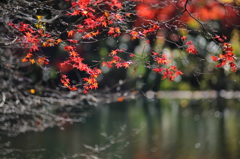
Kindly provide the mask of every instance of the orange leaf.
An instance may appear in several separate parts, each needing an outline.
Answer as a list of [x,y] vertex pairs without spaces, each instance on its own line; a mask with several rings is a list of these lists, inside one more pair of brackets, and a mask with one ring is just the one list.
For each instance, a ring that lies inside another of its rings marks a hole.
[[119,102],[123,102],[124,101],[124,97],[122,96],[118,98],[117,101]]
[[68,32],[68,37],[72,37],[74,33],[74,31],[72,30]]
[[108,18],[109,17],[109,13],[108,12],[104,12],[105,17]]
[[62,40],[61,39],[57,39],[56,42],[58,45]]
[[186,36],[181,37],[182,40],[185,41],[186,41]]
[[28,32],[24,33],[27,35],[25,36],[29,38],[32,37],[32,34]]
[[36,90],[35,92],[35,89],[31,89],[29,90],[31,94],[35,94]]
[[116,55],[117,53],[116,49],[115,51],[114,49],[111,53],[112,55]]
[[93,36],[97,36],[99,34],[99,30],[95,31],[97,32],[92,32],[92,34]]
[[116,27],[115,30],[117,33],[121,33],[120,28],[118,27]]
[[42,45],[45,47],[49,46],[48,45],[45,41]]
[[76,51],[73,51],[69,52],[71,56],[75,56],[74,57],[78,56],[78,53]]
[[33,53],[28,53],[26,56],[26,58],[31,58],[32,54]]
[[35,62],[35,60],[34,59],[30,59],[30,61],[33,65]]
[[22,62],[27,62],[29,60],[25,58],[24,59],[23,57]]

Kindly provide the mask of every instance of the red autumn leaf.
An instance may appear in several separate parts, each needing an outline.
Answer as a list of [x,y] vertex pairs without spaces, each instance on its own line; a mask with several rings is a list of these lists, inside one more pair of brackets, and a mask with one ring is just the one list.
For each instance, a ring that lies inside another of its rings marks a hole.
[[64,46],[64,50],[67,51],[73,51],[74,49],[74,47],[72,46]]
[[120,63],[116,63],[116,67],[118,68],[122,67],[122,63],[118,62]]
[[109,27],[108,35],[110,36],[111,35],[115,33],[115,28],[113,27]]
[[29,38],[32,37],[32,34],[29,32],[24,33],[27,35],[25,36]]
[[171,65],[169,69],[174,70],[172,71],[177,71],[177,67],[172,65],[172,67]]
[[211,56],[211,59],[214,61],[218,61],[219,59],[219,58],[215,56]]
[[186,41],[186,45],[191,45],[192,43],[192,41],[188,41],[187,43]]
[[225,60],[221,60],[223,61],[215,67],[222,67],[226,65],[226,61]]
[[138,36],[139,35],[138,32],[137,32],[133,30],[129,33],[132,35],[132,40],[136,39]]
[[84,23],[88,25],[88,26],[92,26],[93,22],[94,23],[93,19],[89,18],[88,18],[84,20]]
[[113,56],[113,59],[117,61],[120,61],[122,59],[118,56]]
[[128,62],[123,62],[122,64],[124,68],[129,68],[130,63]]
[[159,73],[160,73],[165,69],[161,68],[156,68],[152,70],[156,72]]
[[38,46],[34,45],[32,45],[30,51],[33,52],[31,51],[35,51],[39,50]]
[[68,88],[72,91],[76,91],[77,89],[77,87],[75,86]]
[[75,16],[80,15],[80,11],[79,10],[75,10],[71,13],[68,13],[68,15],[72,15]]
[[231,62],[229,64],[231,68],[231,71],[236,72],[237,71],[237,67],[235,63]]
[[186,41],[186,36],[182,36],[181,39],[184,41]]
[[98,87],[98,82],[97,84],[96,82],[92,84],[88,87],[91,89],[97,89]]
[[116,27],[115,30],[116,33],[121,33],[121,32],[119,27]]
[[129,55],[130,57],[134,57],[134,54],[130,53]]
[[175,74],[175,76],[181,75],[184,74],[180,71],[177,71]]
[[188,53],[197,54],[197,51],[194,45],[189,45],[187,49],[186,50]]
[[83,39],[92,39],[93,37],[94,36],[90,33],[86,34],[83,36]]
[[156,52],[152,52],[153,55],[156,56],[160,54]]

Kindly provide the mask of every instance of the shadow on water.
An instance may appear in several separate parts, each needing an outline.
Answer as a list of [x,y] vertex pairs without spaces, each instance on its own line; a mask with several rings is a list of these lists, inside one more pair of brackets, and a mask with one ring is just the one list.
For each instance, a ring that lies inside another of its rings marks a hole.
[[116,159],[120,158],[125,159],[217,159],[240,159],[240,105],[238,100],[217,99],[212,101],[206,100],[168,99],[154,100],[150,101],[145,98],[140,98],[136,100],[113,103],[96,107],[93,114],[84,121],[80,123],[73,123],[75,124],[66,123],[61,127],[49,128],[42,132],[30,132],[13,137],[9,137],[2,135],[0,141],[0,158],[33,159],[31,158],[48,159],[71,159],[75,158],[92,159]]

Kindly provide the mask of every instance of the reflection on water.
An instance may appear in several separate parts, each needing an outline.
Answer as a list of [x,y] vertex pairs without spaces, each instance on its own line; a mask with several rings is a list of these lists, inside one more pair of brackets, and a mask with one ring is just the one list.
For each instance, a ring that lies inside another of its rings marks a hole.
[[219,99],[214,101],[204,100],[187,100],[183,99],[173,100],[164,99],[160,100],[151,101],[141,98],[137,100],[115,103],[100,106],[96,108],[95,113],[84,122],[72,124],[66,123],[63,128],[51,128],[47,129],[43,132],[31,132],[12,137],[1,136],[0,143],[0,158],[6,158],[26,159],[30,158],[49,159],[70,159],[74,158],[93,159],[113,159],[117,158],[128,159],[240,159],[240,105],[238,100],[231,100]]

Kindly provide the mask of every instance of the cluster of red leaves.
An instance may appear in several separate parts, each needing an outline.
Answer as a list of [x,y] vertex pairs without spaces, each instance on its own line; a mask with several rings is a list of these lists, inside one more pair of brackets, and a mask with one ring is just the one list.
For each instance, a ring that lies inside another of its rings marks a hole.
[[[97,6],[101,6],[106,5],[112,10],[116,10],[121,9],[123,4],[118,0],[109,0],[104,2],[104,4],[102,0],[83,0],[79,1],[72,1],[71,4],[72,5],[70,9],[71,9],[71,12],[68,13],[68,15],[75,16],[77,15],[88,16],[90,17],[93,16],[94,12],[96,12],[97,11],[93,8],[97,8]],[[65,0],[68,1],[70,0]]]
[[[139,29],[134,28],[131,30],[121,30],[120,26],[126,24],[127,24],[128,19],[131,15],[131,13],[121,12],[120,11],[123,7],[123,2],[120,0],[111,0],[107,1],[97,0],[85,0],[83,1],[71,2],[72,7],[70,8],[71,12],[67,13],[67,15],[74,16],[81,15],[85,17],[83,21],[76,25],[74,25],[74,28],[68,32],[68,38],[72,38],[75,33],[79,33],[83,34],[82,39],[95,39],[93,38],[106,30],[109,36],[117,37],[126,32],[132,36],[132,40],[137,39],[144,38],[150,33],[155,33],[160,28],[158,24],[154,22],[150,22],[150,24],[144,28],[137,28]],[[68,39],[69,42],[74,43],[78,43],[77,39]],[[133,1],[142,1],[140,0],[130,0]],[[99,9],[103,7],[105,9]]]
[[36,60],[32,59],[32,53],[28,53],[22,60],[22,62],[27,62],[28,61],[32,63],[33,64],[36,62],[34,61]]
[[134,54],[125,52],[124,50],[116,49],[117,50],[112,50],[110,54],[108,55],[112,58],[111,59],[110,61],[104,61],[102,62],[102,66],[107,66],[109,68],[116,66],[114,67],[118,68],[122,68],[120,67],[129,68],[130,66],[133,62],[130,60],[131,61],[126,61],[116,54],[120,53],[124,53],[122,52],[129,54],[130,57],[134,57]]
[[233,49],[231,45],[232,44],[230,44],[226,42],[223,42],[227,39],[226,38],[225,36],[219,37],[221,36],[215,36],[215,38],[219,41],[224,43],[221,43],[221,48],[222,46],[223,53],[218,55],[219,56],[211,56],[211,57],[213,61],[216,61],[221,62],[217,65],[215,66],[220,67],[222,67],[228,64],[231,68],[231,71],[235,72],[237,71],[237,67],[235,63],[235,61],[236,57],[234,56]]
[[63,83],[63,85],[72,91],[73,91],[77,90],[77,87],[76,86],[72,86],[70,83],[70,79],[65,75],[62,75],[61,79],[61,83]]
[[31,25],[27,24],[20,22],[22,23],[17,24],[9,23],[10,26],[16,29],[20,32],[22,33],[22,34],[21,38],[17,40],[17,41],[21,43],[21,46],[22,44],[24,48],[30,48],[30,52],[36,51],[40,49],[38,48],[40,41],[39,37],[43,36],[42,35],[42,31],[43,32],[41,29],[36,31],[35,30]]
[[119,27],[109,27],[108,36],[112,36],[112,34],[114,38],[115,37],[119,36],[121,32]]
[[[30,48],[30,52],[33,52],[39,50],[39,46],[48,47],[55,46],[53,45],[57,45],[63,40],[59,39],[56,39],[52,38],[50,34],[44,33],[44,30],[42,29],[37,29],[32,27],[31,25],[27,24],[20,22],[22,23],[17,24],[9,23],[9,25],[15,29],[17,29],[23,35],[17,41],[25,48]],[[44,40],[46,41],[43,41]]]
[[[90,76],[82,79],[85,82],[83,88],[84,88],[83,93],[87,93],[89,89],[94,89],[98,88],[98,85],[97,78],[102,72],[101,70],[95,67],[93,68],[88,67],[88,65],[84,63],[83,62],[84,59],[80,57],[76,50],[74,46],[65,46],[64,49],[66,51],[69,53],[69,59],[65,61],[62,63],[61,64],[62,67],[69,66],[73,67],[72,68],[72,69],[76,69],[80,71],[82,71],[88,74]],[[66,87],[73,91],[78,89],[76,88],[78,87],[70,85],[70,80],[68,79],[66,75],[62,75],[62,77],[61,81],[65,87]]]
[[[20,22],[22,23],[17,24],[9,23],[9,25],[20,32],[22,36],[21,35],[19,39],[16,40],[24,47],[22,48],[29,48],[29,52],[22,60],[22,62],[26,62],[28,61],[32,63],[32,64],[36,63],[41,66],[45,64],[46,65],[50,63],[46,57],[37,57],[37,60],[33,59],[32,57],[34,52],[38,51],[39,50],[39,46],[46,47],[57,45],[62,41],[61,39],[57,39],[51,38],[51,35],[49,34],[43,33],[45,32],[41,29],[37,29],[32,27],[31,25],[27,24]],[[45,39],[45,41],[42,40]]]
[[52,38],[48,39],[44,42],[42,44],[43,47],[51,47],[59,44],[62,40],[60,39],[55,39]]
[[[46,47],[50,47],[56,45],[57,45],[62,41],[61,39],[57,39],[51,38],[51,35],[47,34],[45,34],[43,30],[34,28],[30,25],[29,24],[21,23],[17,24],[9,23],[9,25],[16,29],[21,33],[24,35],[18,40],[24,48],[30,48],[30,52],[22,59],[22,62],[25,62],[30,61],[32,64],[37,62],[40,65],[48,64],[49,62],[47,58],[45,57],[38,57],[36,61],[33,57],[32,59],[33,53],[39,50],[39,46]],[[99,86],[98,85],[96,78],[101,74],[101,70],[97,68],[93,68],[88,67],[88,65],[83,63],[83,58],[81,58],[75,50],[75,46],[65,46],[64,49],[65,51],[69,52],[69,59],[60,64],[63,68],[65,65],[69,65],[73,68],[86,72],[89,76],[88,78],[83,78],[83,81],[85,81],[83,88],[84,88],[84,93],[87,93],[89,89],[95,89]],[[65,87],[69,88],[72,92],[73,91],[77,90],[77,86],[71,85],[70,81],[67,77],[66,75],[62,75],[61,81]],[[78,41],[74,39],[68,39],[69,42],[73,43],[77,43]],[[69,37],[73,36],[74,32],[75,31],[69,31],[68,34]],[[93,36],[99,33],[96,32],[90,32]],[[39,39],[43,39],[44,36],[46,40],[44,42]]]
[[[196,48],[192,43],[192,41],[187,41],[186,43],[187,47],[186,51],[190,54],[195,54],[196,56],[197,52],[197,49]],[[181,37],[182,40],[185,41],[186,41],[186,36]]]
[[[121,31],[120,27],[117,27],[119,22],[123,22],[126,13],[117,12],[122,9],[123,4],[122,1],[116,0],[103,1],[101,0],[83,0],[81,1],[71,1],[71,6],[70,11],[66,14],[72,16],[76,16],[80,15],[85,18],[72,28],[72,30],[68,31],[68,37],[67,41],[73,44],[77,44],[79,42],[74,36],[75,33],[82,33],[82,39],[92,39],[103,31],[108,31],[108,35],[111,36],[116,37],[120,35]],[[23,35],[18,40],[24,48],[29,48],[30,52],[22,61],[24,62],[29,61],[32,63],[36,62],[32,57],[34,52],[39,51],[39,46],[44,47],[50,47],[58,44],[63,40],[51,38],[51,35],[44,33],[44,30],[40,28],[35,28],[28,24],[22,23],[17,24],[9,23],[10,26],[19,31]],[[89,89],[95,89],[98,87],[97,78],[101,72],[101,70],[97,68],[90,68],[87,64],[83,63],[83,58],[79,56],[74,46],[70,45],[63,48],[69,53],[69,58],[65,61],[61,63],[61,67],[67,66],[73,69],[77,69],[86,73],[90,76],[83,79],[84,83],[84,93],[87,93]],[[110,63],[115,65],[117,68],[122,67],[129,68],[130,62],[125,61],[118,56],[114,55],[112,61],[108,62],[108,66],[110,66]],[[77,87],[72,85],[66,75],[62,75],[61,81],[63,85],[73,91],[77,89]],[[48,64],[48,60],[44,57],[40,57],[36,60],[39,65]],[[133,53],[129,56],[133,57]],[[129,13],[128,17],[131,15]]]
[[33,54],[32,53],[28,53],[22,60],[22,62],[27,62],[28,61],[32,63],[32,64],[36,63],[41,66],[46,65],[50,64],[49,63],[49,60],[45,57],[41,56],[37,57],[37,59],[36,61],[33,57],[32,59]]
[[163,75],[163,79],[164,79],[168,78],[171,82],[172,81],[178,76],[184,74],[180,71],[179,71],[177,67],[173,65],[171,65],[171,66],[167,68],[166,68],[162,66],[166,66],[171,63],[171,60],[167,59],[167,56],[165,55],[160,55],[160,54],[156,52],[152,52],[152,56],[155,62],[156,61],[158,65],[159,66],[153,69],[152,70]]
[[[115,37],[119,36],[121,32],[119,27],[112,27],[110,26],[119,23],[117,22],[122,22],[124,21],[124,17],[123,13],[117,12],[117,11],[121,10],[123,5],[122,1],[116,0],[110,0],[106,1],[98,0],[83,0],[81,1],[72,1],[71,4],[70,12],[67,13],[67,15],[74,16],[82,15],[86,18],[83,21],[76,25],[74,25],[74,29],[68,32],[68,37],[73,37],[71,36],[77,32],[77,33],[81,33],[83,34],[82,38],[85,39],[91,39],[95,36],[97,36],[105,27],[108,31],[108,35],[113,35]],[[69,38],[69,42],[76,43],[77,43],[77,41]]]
[[132,36],[132,40],[139,39],[145,39],[148,35],[152,34],[156,34],[159,29],[160,29],[159,25],[155,22],[149,22],[149,25],[144,28],[140,27],[142,28],[134,28],[131,30],[125,31],[128,33]]
[[37,64],[41,66],[44,65],[48,65],[49,64],[49,60],[45,57],[44,56],[41,56],[37,57]]
[[[71,39],[75,33],[79,33],[83,34],[82,39],[92,39],[103,31],[107,31],[108,36],[111,36],[115,38],[119,36],[124,33],[128,33],[132,36],[132,40],[139,39],[144,39],[150,34],[155,34],[160,28],[158,24],[154,22],[150,22],[149,25],[144,28],[134,28],[130,30],[122,30],[119,26],[119,22],[125,23],[126,19],[131,16],[131,13],[120,12],[116,12],[116,10],[121,10],[123,5],[121,0],[116,0],[103,1],[99,0],[85,0],[83,1],[71,2],[72,5],[71,10],[72,11],[67,14],[72,16],[81,15],[86,18],[80,23],[74,26],[75,28],[68,32],[68,37],[69,37],[68,41],[72,43],[78,43],[77,39]],[[124,68],[129,68],[133,61],[127,61],[120,57],[117,53],[127,53],[123,50],[115,49],[117,50],[112,50],[109,56],[111,60],[102,62],[102,66],[106,66],[109,68],[114,67],[119,68],[123,67]],[[164,78],[170,78],[172,81],[176,76],[180,75],[180,71],[171,67],[161,72],[164,74]],[[91,89],[97,87],[97,83],[96,78],[88,78],[82,79],[89,85],[86,87]],[[70,51],[70,60],[63,63],[74,63],[76,60],[75,52]],[[94,9],[101,7],[105,9],[100,12]],[[77,60],[83,67],[82,60]],[[134,54],[128,53],[130,57],[134,57]],[[159,66],[160,59],[156,58],[159,62]],[[72,59],[71,56],[74,57],[75,60]],[[81,70],[85,71],[84,69]]]
[[221,43],[225,41],[226,39],[227,41],[227,37],[223,35],[221,38],[219,35],[215,35],[215,37],[214,38]]

